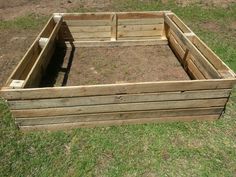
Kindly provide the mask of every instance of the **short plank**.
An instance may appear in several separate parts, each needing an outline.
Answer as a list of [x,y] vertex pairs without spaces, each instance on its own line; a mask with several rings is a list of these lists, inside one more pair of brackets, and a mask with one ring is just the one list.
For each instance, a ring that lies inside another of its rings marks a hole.
[[165,15],[165,21],[170,27],[179,38],[179,40],[180,38],[185,46],[186,44],[186,46],[190,52],[198,61],[202,66],[206,68],[206,69],[212,77],[213,78],[218,79],[216,78],[221,78],[221,77],[217,70],[211,64],[201,53],[192,43],[186,36],[184,36],[182,32],[177,26],[169,17]]
[[162,18],[151,18],[141,19],[143,18],[137,19],[119,19],[118,17],[118,25],[153,25],[162,24],[164,23],[164,19]]
[[111,21],[109,19],[107,20],[65,20],[65,23],[69,26],[109,26],[111,25]]
[[236,79],[211,79],[207,80],[199,80],[177,81],[171,81],[149,82],[129,83],[111,84],[97,85],[77,86],[59,87],[39,88],[17,89],[1,89],[0,96],[8,100],[15,100],[24,99],[22,100],[30,99],[53,98],[71,97],[78,96],[84,96],[105,95],[120,94],[124,94],[148,93],[163,92],[174,91],[180,91],[203,90],[226,89],[232,89],[233,85],[236,83]]
[[135,36],[139,37],[143,37],[142,36],[146,37],[150,37],[161,36],[162,32],[163,31],[151,30],[149,31],[118,31],[118,38],[121,37],[137,37]]
[[107,19],[107,21],[110,17],[110,14],[101,14],[93,13],[85,14],[87,13],[83,13],[79,14],[71,14],[65,15],[63,16],[63,20],[103,20]]
[[91,113],[112,112],[136,111],[148,110],[169,109],[191,108],[217,107],[221,107],[225,106],[226,102],[227,102],[228,98],[222,98],[218,99],[214,99],[192,100],[175,101],[155,102],[150,102],[119,104],[94,105],[92,106],[84,106],[64,107],[56,108],[34,109],[12,110],[13,116],[17,118],[22,117],[40,117],[67,115],[82,114]]
[[164,14],[163,12],[159,12],[155,11],[157,12],[139,12],[123,13],[116,13],[119,19],[139,19],[154,18],[163,18]]
[[92,127],[105,126],[122,125],[135,124],[154,123],[163,122],[182,121],[191,121],[195,120],[196,121],[211,120],[215,120],[219,118],[219,117],[218,113],[217,115],[208,115],[194,116],[190,116],[170,117],[151,118],[147,119],[143,118],[141,119],[137,119],[117,120],[104,121],[84,122],[69,123],[57,124],[42,125],[30,126],[20,126],[20,129],[24,131],[41,130],[59,130],[76,128],[83,127]]
[[22,109],[38,109],[43,108],[64,107],[77,106],[88,105],[111,104],[126,103],[149,102],[159,101],[182,100],[202,99],[219,98],[228,98],[231,92],[231,89],[221,89],[217,90],[208,90],[196,91],[174,92],[151,93],[141,94],[131,94],[119,95],[101,96],[79,97],[60,98],[52,99],[29,100],[25,100],[9,101],[8,103],[10,106],[11,110]]
[[198,68],[193,62],[191,58],[193,57],[191,56],[190,55],[190,60],[188,60],[187,65],[187,69],[194,74],[195,79],[205,79],[204,75],[202,73]]
[[111,33],[112,32],[107,31],[109,32],[87,32],[89,33],[85,32],[71,33],[71,34],[74,39],[87,38],[97,38],[110,37]]
[[111,27],[109,26],[95,26],[91,28],[92,27],[84,26],[79,26],[81,27],[74,26],[70,26],[68,27],[71,33],[75,33],[86,32],[86,33],[93,32],[109,32]]
[[72,115],[63,116],[45,117],[22,118],[16,118],[15,121],[17,125],[24,126],[35,125],[56,124],[66,123],[83,122],[99,121],[116,120],[135,119],[146,118],[169,117],[191,116],[210,115],[216,115],[216,114],[220,115],[224,109],[223,107],[216,107],[212,108],[203,108],[185,109],[163,110],[144,111],[128,112],[106,113],[94,114]]

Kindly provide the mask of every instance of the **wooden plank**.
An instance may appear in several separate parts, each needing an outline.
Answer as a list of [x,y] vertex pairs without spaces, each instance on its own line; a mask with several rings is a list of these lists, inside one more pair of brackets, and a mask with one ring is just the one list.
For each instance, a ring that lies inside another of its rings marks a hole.
[[215,107],[213,108],[207,108],[185,109],[164,110],[144,111],[129,112],[107,113],[94,114],[74,115],[63,116],[45,117],[23,118],[16,118],[15,120],[17,124],[17,125],[24,126],[36,125],[55,124],[81,122],[101,121],[114,120],[138,119],[145,118],[145,119],[161,117],[171,117],[190,116],[211,115],[216,115],[216,114],[220,115],[224,109],[223,107]]
[[140,19],[142,18],[138,19],[119,19],[118,17],[118,25],[153,25],[162,24],[164,23],[164,19],[162,18],[152,18]]
[[116,112],[135,111],[148,110],[169,109],[191,108],[217,107],[220,107],[225,106],[226,102],[227,102],[228,98],[224,98],[220,99],[215,99],[193,100],[174,101],[156,102],[145,102],[139,103],[117,104],[96,105],[90,106],[83,106],[65,107],[55,108],[35,109],[13,110],[12,111],[13,116],[17,118],[22,117],[40,117],[68,115],[80,114],[110,112]]
[[223,72],[225,71],[229,73],[230,74],[226,77],[228,78],[229,76],[234,77],[235,77],[235,75],[233,71],[216,55],[201,39],[196,36],[195,36],[192,41],[193,43],[200,51],[210,62],[214,67],[218,69],[218,71],[224,75]]
[[91,32],[108,32],[112,29],[109,29],[112,27],[108,26],[95,26],[91,28],[92,27],[84,26],[78,26],[80,27],[74,26],[70,26],[68,27],[71,33],[75,33],[86,32],[86,33]]
[[60,20],[55,26],[51,34],[47,43],[41,52],[39,56],[31,69],[30,73],[29,74],[25,80],[24,87],[30,87],[34,86],[38,84],[41,78],[42,74],[41,70],[44,69],[46,69],[46,64],[44,63],[48,63],[54,51],[55,45],[55,41],[54,41],[56,37],[59,30],[60,26],[62,22],[62,19],[60,19]]
[[140,19],[153,18],[163,18],[164,14],[165,13],[161,12],[155,11],[157,12],[139,12],[123,13],[116,13],[119,19],[138,19],[142,18]]
[[110,20],[64,20],[67,25],[70,26],[110,26],[111,24]]
[[177,17],[173,12],[171,15],[166,15],[168,16],[172,19],[174,23],[178,26],[183,33],[192,33],[191,29],[186,25],[185,24],[182,20]]
[[144,119],[146,118],[141,119],[137,119],[119,120],[104,121],[84,122],[69,123],[57,124],[42,125],[32,126],[20,126],[20,129],[24,131],[41,130],[56,130],[69,129],[83,127],[92,127],[105,126],[120,125],[135,124],[154,123],[162,122],[179,121],[190,121],[197,120],[195,121],[210,120],[215,120],[219,118],[219,116],[218,114],[216,115],[189,116],[171,117],[166,117],[154,118]]
[[[205,79],[204,75],[201,73],[201,70],[200,72],[198,68],[193,62],[191,58],[189,61],[188,59],[187,65],[187,69],[191,72],[192,72],[196,80],[197,79]],[[192,57],[191,55],[190,58]]]
[[107,21],[110,17],[110,14],[103,14],[91,13],[87,14],[85,13],[82,13],[78,14],[74,14],[64,15],[63,18],[65,20],[103,20],[107,19]]
[[159,31],[153,30],[151,31],[118,31],[118,38],[123,37],[130,37],[128,36],[133,37],[137,37],[135,36],[139,37],[143,37],[142,36],[146,37],[150,37],[154,36],[153,37],[157,36],[161,36],[162,35],[162,31]]
[[89,38],[97,38],[110,37],[111,33],[112,32],[107,31],[109,32],[90,32],[86,33],[88,32],[75,33],[71,33],[71,34],[74,39]]
[[178,91],[203,90],[226,89],[232,89],[233,85],[236,84],[236,79],[211,79],[207,80],[199,80],[177,81],[171,81],[149,82],[129,83],[111,84],[97,85],[77,86],[59,87],[39,88],[17,89],[12,90],[10,89],[1,89],[0,96],[8,100],[15,100],[24,99],[22,100],[30,99],[53,98],[71,97],[78,96],[106,95],[132,93],[132,94],[141,93],[152,93],[159,92]]
[[22,109],[39,109],[43,108],[64,107],[77,106],[88,105],[111,104],[126,103],[149,102],[159,101],[182,100],[202,99],[219,98],[228,98],[232,89],[220,89],[218,90],[207,90],[197,91],[175,92],[152,93],[140,94],[135,94],[119,95],[101,96],[79,97],[60,98],[52,99],[29,100],[15,101],[9,101],[8,103],[10,106],[11,110]]
[[193,56],[197,59],[199,63],[201,63],[202,66],[205,67],[205,68],[211,76],[211,78],[216,78],[214,79],[221,78],[221,77],[217,70],[211,64],[201,53],[192,43],[186,36],[184,36],[182,32],[176,25],[169,17],[165,15],[165,21],[179,38],[188,49]]
[[[141,40],[143,39],[135,40],[128,40],[110,41],[96,41],[99,40],[110,40],[110,38],[102,38],[100,39],[94,38],[91,39],[95,41],[81,41],[83,39],[80,39],[80,41],[75,41],[73,42],[73,46],[76,47],[107,47],[124,46],[130,46],[155,45],[167,45],[168,43],[167,39],[161,38],[154,39],[148,40]],[[67,42],[65,43],[67,47],[72,47],[70,42]]]
[[117,39],[117,16],[114,12],[111,16],[111,35],[110,33],[111,37],[111,41],[116,41]]
[[118,31],[153,31],[151,30],[156,31],[162,31],[164,27],[163,24],[160,24],[156,25],[122,25],[118,26]]

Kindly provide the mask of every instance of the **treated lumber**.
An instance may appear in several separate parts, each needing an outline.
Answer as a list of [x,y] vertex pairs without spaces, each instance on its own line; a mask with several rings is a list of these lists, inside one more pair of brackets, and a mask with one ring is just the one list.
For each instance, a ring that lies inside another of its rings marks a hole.
[[91,26],[89,27],[94,26],[110,26],[111,24],[110,20],[109,19],[107,20],[64,20],[65,23],[69,26]]
[[79,32],[73,33],[71,34],[74,39],[87,38],[101,38],[106,37],[104,38],[108,37],[107,38],[111,36],[111,32],[109,31],[107,32]]
[[140,119],[136,119],[118,120],[104,121],[84,122],[69,123],[57,124],[40,125],[30,126],[20,126],[20,129],[24,131],[41,130],[51,130],[49,131],[55,130],[59,130],[76,128],[83,127],[90,127],[107,126],[118,125],[137,124],[152,123],[174,121],[190,121],[197,120],[195,121],[211,120],[215,120],[219,118],[219,117],[218,113],[217,115],[208,115],[194,116],[190,116],[170,117],[166,117],[154,118],[144,119],[146,118]]
[[84,32],[88,33],[91,32],[108,32],[112,29],[109,29],[112,27],[108,26],[97,26],[90,28],[92,27],[84,26],[78,26],[80,27],[74,26],[70,26],[68,27],[71,33],[75,33]]
[[191,116],[210,115],[221,114],[224,108],[222,107],[214,107],[212,108],[206,108],[184,109],[162,110],[143,111],[129,112],[106,113],[94,114],[70,115],[64,116],[42,117],[19,118],[14,119],[18,125],[23,126],[37,125],[54,124],[67,123],[84,122],[99,121],[116,120],[137,119],[145,118],[145,119],[161,117],[174,117],[187,116]]
[[118,37],[123,37],[130,36],[134,37],[136,36],[140,37],[138,36],[150,37],[161,36],[162,32],[163,31],[152,30],[148,30],[150,31],[118,31]]
[[[152,38],[151,40],[141,40],[143,39],[137,40],[128,40],[110,41],[95,41],[95,39],[94,37],[94,41],[81,41],[81,38],[80,41],[74,41],[73,44],[74,47],[107,47],[124,46],[131,46],[154,45],[167,45],[168,43],[167,39],[163,38],[159,38],[155,39]],[[67,42],[65,43],[67,47],[71,47],[71,43],[69,42]],[[101,39],[105,39],[109,40],[111,38],[103,38]]]
[[141,19],[119,19],[118,17],[118,23],[119,27],[121,25],[152,25],[163,24],[164,22],[163,18],[152,18],[148,19],[150,18],[143,19],[139,18]]
[[165,21],[179,38],[188,49],[193,56],[197,59],[200,64],[201,62],[202,67],[204,67],[208,72],[211,76],[211,78],[217,79],[222,78],[221,76],[215,68],[211,64],[202,54],[192,43],[182,32],[177,26],[169,17],[165,15]]
[[218,90],[202,90],[198,91],[172,92],[152,93],[140,94],[133,94],[117,95],[101,96],[79,97],[58,98],[50,99],[25,100],[9,101],[8,103],[12,110],[23,109],[34,109],[62,107],[78,106],[89,105],[93,105],[119,103],[126,103],[149,102],[160,101],[183,100],[201,99],[220,98],[228,98],[232,89],[220,89]]
[[221,98],[219,99],[213,99],[191,100],[173,101],[169,101],[161,102],[148,102],[117,104],[110,104],[100,105],[84,106],[64,107],[56,108],[34,109],[32,109],[12,110],[12,114],[17,118],[22,117],[42,117],[49,116],[70,115],[77,114],[94,113],[111,112],[130,111],[151,110],[166,109],[170,109],[191,108],[214,107],[218,107],[225,106],[226,102],[227,102],[228,98]]
[[182,20],[177,17],[174,13],[167,13],[167,16],[171,18],[171,19],[180,29],[183,33],[192,33],[191,29],[186,25],[185,24]]
[[132,94],[141,93],[153,93],[158,92],[179,91],[202,90],[227,89],[232,89],[233,85],[236,84],[236,79],[210,79],[208,80],[199,80],[177,81],[171,81],[149,82],[130,83],[110,84],[99,85],[77,86],[58,87],[48,88],[38,88],[16,89],[13,90],[9,89],[2,89],[0,93],[2,97],[8,100],[16,100],[21,99],[25,100],[30,99],[53,98],[71,97],[78,96],[87,96],[102,95],[123,94],[128,93]]
[[118,26],[118,31],[153,31],[151,30],[156,31],[162,31],[163,29],[163,24],[159,24],[155,25],[156,24],[152,25],[124,25]]
[[62,18],[55,26],[53,30],[48,39],[48,41],[45,46],[42,50],[39,56],[35,62],[33,66],[26,79],[25,80],[24,87],[28,87],[37,86],[42,76],[42,67],[45,71],[47,64],[45,63],[48,63],[54,51],[55,45],[55,41],[54,41],[56,37],[62,22]]
[[108,20],[110,18],[110,14],[105,14],[91,13],[87,14],[83,13],[79,14],[73,14],[63,15],[63,19],[66,20]]

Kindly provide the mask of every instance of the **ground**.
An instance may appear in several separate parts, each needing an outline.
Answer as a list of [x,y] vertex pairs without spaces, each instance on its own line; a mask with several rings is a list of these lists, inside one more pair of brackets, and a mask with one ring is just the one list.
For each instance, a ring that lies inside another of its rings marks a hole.
[[[16,129],[6,104],[1,100],[0,105],[0,176],[236,176],[236,95],[234,91],[227,107],[226,112],[221,119],[213,122],[169,123],[100,128],[86,129],[79,129],[67,131],[51,132],[39,132],[21,133]],[[175,1],[167,0],[103,0],[99,1],[91,0],[65,0],[61,1],[31,0],[6,1],[0,0],[0,84],[1,86],[17,64],[52,12],[114,11],[153,10],[172,10],[178,15],[236,72],[236,9],[235,0],[196,0],[192,1],[182,0]]]

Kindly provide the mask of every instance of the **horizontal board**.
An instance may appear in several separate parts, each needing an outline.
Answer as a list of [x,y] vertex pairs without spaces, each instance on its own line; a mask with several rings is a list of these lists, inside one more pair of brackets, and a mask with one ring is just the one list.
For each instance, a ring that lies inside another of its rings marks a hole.
[[213,108],[206,108],[184,109],[165,110],[147,111],[126,112],[110,113],[91,114],[83,115],[75,115],[59,116],[49,117],[17,118],[15,119],[16,123],[21,126],[35,125],[54,124],[67,123],[82,122],[99,121],[116,120],[135,119],[139,119],[143,118],[147,119],[150,118],[165,117],[169,117],[190,116],[210,115],[214,114],[215,116],[216,114],[220,115],[222,112],[224,108],[222,107],[217,107]]
[[31,126],[20,126],[20,129],[24,131],[41,130],[56,130],[67,129],[83,127],[90,127],[107,126],[120,125],[135,124],[154,123],[161,122],[180,121],[191,121],[195,120],[199,121],[206,120],[215,120],[219,118],[219,117],[218,113],[217,115],[208,115],[194,116],[190,116],[170,117],[166,117],[154,118],[144,119],[146,118],[140,119],[135,119],[117,120],[103,121],[83,122],[70,123],[56,124],[41,125]]
[[[163,38],[152,39],[146,40],[138,39],[140,40],[126,40],[110,41],[110,38],[103,38],[99,39],[100,41],[96,41],[94,40],[99,40],[96,38],[92,38],[93,41],[92,42],[90,38],[90,41],[81,41],[84,39],[80,39],[80,41],[74,41],[73,44],[74,47],[107,47],[124,46],[132,46],[153,45],[167,45],[168,43],[167,39]],[[68,47],[72,47],[70,42],[65,42],[66,46]],[[108,41],[105,41],[103,40],[107,40]],[[63,44],[62,44],[63,46],[65,45]]]
[[203,90],[226,89],[232,89],[233,85],[236,84],[236,79],[215,79],[213,80],[200,80],[178,81],[173,81],[151,82],[129,83],[111,84],[97,85],[79,86],[57,87],[40,88],[18,89],[2,89],[0,92],[0,96],[8,100],[16,100],[21,99],[25,100],[28,99],[51,98],[58,98],[67,97],[82,96],[105,95],[132,93],[132,94],[139,93],[153,93],[157,92],[180,91]]
[[138,103],[116,104],[97,105],[91,106],[84,106],[64,107],[56,108],[34,109],[28,109],[16,110],[12,110],[13,115],[17,118],[22,117],[38,117],[43,116],[41,117],[50,116],[70,115],[77,114],[95,113],[106,112],[115,112],[136,111],[147,110],[168,109],[193,108],[216,107],[226,106],[225,105],[228,99],[222,98],[224,99],[216,99],[194,100],[175,101],[155,102],[146,102]]
[[[81,42],[79,41],[83,42],[87,42],[85,43],[87,44],[91,42],[97,42],[95,41],[100,42],[106,41],[106,42],[111,40],[111,38],[109,37],[92,37],[88,38],[84,37],[83,38],[79,38],[67,37],[69,38],[65,38],[65,42],[69,41],[71,47],[71,42],[75,43],[77,42]],[[79,45],[78,47],[80,47]]]
[[111,21],[109,20],[64,20],[67,25],[70,26],[109,26],[111,25]]
[[121,19],[138,19],[143,18],[141,19],[150,18],[163,18],[164,13],[162,12],[133,12],[131,13],[116,13],[118,18]]
[[164,19],[162,18],[151,18],[141,19],[143,18],[137,19],[119,19],[118,17],[118,25],[151,25],[164,24]]
[[31,109],[42,108],[65,107],[75,106],[90,105],[109,104],[120,103],[127,103],[148,102],[159,101],[182,100],[200,99],[219,98],[225,98],[229,97],[231,90],[232,89],[225,89],[221,90],[211,90],[197,91],[175,92],[152,93],[140,94],[113,95],[107,96],[101,96],[79,97],[73,97],[57,99],[48,99],[34,100],[10,101],[8,102],[10,106],[11,110],[20,109]]
[[80,27],[74,26],[70,26],[68,27],[70,32],[73,33],[86,32],[84,33],[95,32],[107,32],[111,31],[111,27],[109,26],[96,26],[92,27],[84,26]]
[[107,32],[85,32],[75,33],[71,33],[71,34],[74,39],[87,38],[98,38],[109,37],[111,36],[111,32],[109,31]]
[[118,29],[118,31],[150,31],[154,30],[155,31],[159,31],[163,30],[164,27],[163,24],[160,24],[156,25],[122,25],[117,27]]
[[[136,40],[136,41],[141,40],[152,40],[161,39],[164,37],[160,35],[155,35],[157,36],[125,36],[121,37],[121,35],[117,40],[119,41]],[[167,43],[168,45],[168,42]]]
[[118,38],[121,37],[128,37],[126,36],[130,37],[129,36],[133,37],[137,36],[137,37],[141,36],[142,38],[142,36],[146,37],[146,36],[148,37],[161,36],[162,32],[163,31],[150,30],[152,31],[118,31]]
[[63,20],[99,20],[110,19],[110,16],[112,15],[108,14],[101,14],[93,13],[85,14],[87,13],[83,13],[79,14],[71,14],[65,15],[63,16]]

